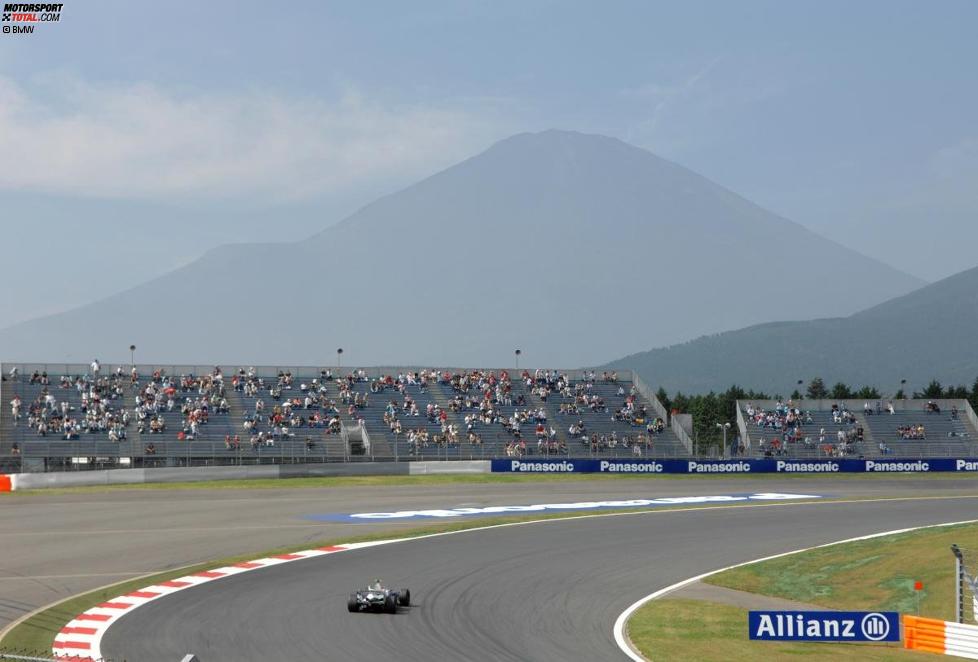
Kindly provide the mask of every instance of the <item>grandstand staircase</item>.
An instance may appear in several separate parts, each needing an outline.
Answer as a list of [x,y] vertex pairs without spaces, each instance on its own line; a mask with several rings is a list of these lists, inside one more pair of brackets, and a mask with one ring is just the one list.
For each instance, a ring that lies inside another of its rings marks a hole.
[[863,428],[863,440],[861,443],[857,443],[857,448],[861,449],[865,447],[876,450],[878,453],[878,446],[867,416],[862,411],[853,412],[857,422],[857,426]]
[[392,442],[388,437],[390,432],[382,429],[379,434],[376,430],[371,431],[368,427],[368,432],[370,439],[371,449],[369,455],[373,458],[381,459],[394,458],[395,454]]
[[327,461],[344,461],[348,459],[348,455],[346,445],[340,434],[325,435],[315,441],[317,444],[322,443],[324,450]]
[[233,437],[236,433],[240,435],[244,430],[243,425],[245,417],[251,412],[245,410],[244,401],[240,392],[234,391],[230,384],[229,380],[226,389],[229,408],[228,419],[228,425],[233,429],[230,433]]
[[462,418],[457,412],[453,412],[450,406],[450,399],[441,384],[436,383],[429,385],[427,391],[431,398],[432,402],[447,413],[448,417],[448,422],[455,425],[456,429],[460,431],[460,434],[464,434],[465,429]]

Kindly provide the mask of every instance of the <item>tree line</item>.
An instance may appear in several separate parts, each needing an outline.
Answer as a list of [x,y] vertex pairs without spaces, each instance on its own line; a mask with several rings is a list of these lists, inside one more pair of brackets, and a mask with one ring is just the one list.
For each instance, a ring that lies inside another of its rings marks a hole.
[[[738,435],[736,412],[736,400],[782,400],[782,394],[771,394],[749,390],[733,385],[726,392],[688,395],[678,391],[670,397],[662,387],[655,394],[667,411],[691,415],[693,422],[693,436],[697,452],[705,454],[722,448],[723,430],[716,426],[729,423],[728,444]],[[876,387],[864,386],[856,389],[839,381],[829,388],[821,378],[817,377],[809,382],[803,394],[797,388],[790,394],[789,399],[871,400],[886,399],[899,400],[907,397],[903,388],[885,399]],[[933,380],[922,390],[913,392],[909,397],[933,399],[967,399],[974,409],[978,410],[978,377],[970,389],[964,385],[944,387],[938,380]]]

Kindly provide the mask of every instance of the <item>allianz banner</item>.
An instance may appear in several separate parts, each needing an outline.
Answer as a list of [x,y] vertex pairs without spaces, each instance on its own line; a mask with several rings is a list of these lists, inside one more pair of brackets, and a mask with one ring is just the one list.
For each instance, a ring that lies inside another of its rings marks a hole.
[[669,474],[734,474],[757,473],[918,473],[941,472],[978,472],[978,459],[941,458],[905,459],[876,458],[872,459],[744,459],[716,460],[670,459],[648,460],[644,459],[546,458],[529,458],[515,459],[507,458],[491,460],[491,471],[501,473],[576,473]]
[[817,642],[900,642],[899,614],[895,612],[845,612],[823,611],[750,611],[748,618],[749,636],[750,640]]

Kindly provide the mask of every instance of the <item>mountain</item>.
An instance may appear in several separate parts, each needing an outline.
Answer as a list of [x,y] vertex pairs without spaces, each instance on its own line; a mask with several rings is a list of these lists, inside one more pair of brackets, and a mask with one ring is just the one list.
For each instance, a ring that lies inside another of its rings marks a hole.
[[[319,199],[297,203],[269,203],[268,207],[229,209],[225,206],[199,203],[183,207],[143,201],[4,191],[3,217],[11,220],[4,222],[2,269],[30,278],[30,287],[6,287],[0,302],[0,328],[97,300],[190,263],[211,248],[232,242],[267,241],[272,227],[278,240],[296,240],[324,227],[323,218],[340,219],[350,212],[338,213],[337,208],[354,209],[349,203],[328,205]],[[111,243],[120,246],[98,259],[79,259],[79,246],[92,246]],[[35,228],[43,228],[43,234],[9,229],[26,220]],[[85,277],[77,277],[81,266]]]
[[673,390],[696,393],[725,389],[735,383],[748,388],[787,395],[796,388],[798,379],[807,383],[818,375],[830,386],[840,381],[854,387],[869,385],[878,387],[883,393],[894,393],[905,378],[907,391],[920,390],[935,377],[945,385],[971,385],[978,375],[978,354],[975,350],[975,339],[978,328],[978,268],[973,268],[848,317],[796,322],[775,322],[705,337],[687,343],[636,354],[614,362],[610,366],[635,368],[646,381]]
[[[773,319],[845,315],[921,286],[919,280],[772,214],[689,170],[613,138],[559,131],[514,135],[478,155],[367,206],[345,220],[302,242],[223,246],[184,267],[126,291],[67,312],[25,322],[0,331],[0,353],[4,359],[46,361],[128,360],[129,343],[138,345],[137,359],[147,362],[306,364],[332,363],[340,345],[347,364],[511,365],[515,348],[522,348],[524,365],[592,365],[629,352]],[[85,260],[111,260],[120,247],[107,247],[103,254],[78,259],[78,278],[85,278]]]

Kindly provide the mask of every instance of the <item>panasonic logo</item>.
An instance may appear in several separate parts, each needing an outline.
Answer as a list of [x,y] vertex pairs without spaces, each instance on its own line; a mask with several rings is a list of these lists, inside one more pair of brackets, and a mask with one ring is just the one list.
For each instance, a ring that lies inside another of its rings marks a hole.
[[561,462],[524,462],[517,460],[511,461],[511,471],[518,472],[522,471],[533,472],[574,472],[574,465],[570,462],[565,461]]
[[749,463],[741,461],[739,462],[718,462],[702,463],[691,461],[688,464],[688,473],[728,473],[733,472],[744,473],[752,471]]
[[836,472],[840,471],[840,467],[838,463],[832,462],[809,462],[811,463],[778,460],[776,467],[777,472]]
[[606,460],[602,460],[598,469],[602,472],[643,473],[660,473],[664,471],[664,467],[661,463],[655,462],[636,462],[632,463],[614,462],[610,462]]
[[978,471],[978,461],[970,461],[958,459],[956,462],[955,471]]
[[929,463],[924,461],[906,462],[881,462],[870,460],[865,461],[865,470],[868,472],[928,472],[930,469]]

